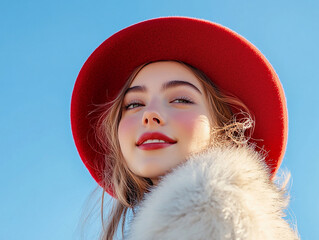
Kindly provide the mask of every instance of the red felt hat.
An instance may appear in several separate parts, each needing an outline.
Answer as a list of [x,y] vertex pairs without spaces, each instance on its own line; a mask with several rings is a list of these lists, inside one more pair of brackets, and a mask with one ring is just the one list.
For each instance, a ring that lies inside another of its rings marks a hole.
[[84,64],[78,76],[74,87],[71,104],[71,122],[73,135],[77,149],[83,162],[95,180],[112,195],[112,189],[102,185],[103,169],[108,169],[105,165],[103,156],[95,139],[92,124],[96,116],[90,114],[98,105],[114,99],[134,69],[143,63],[161,60],[177,60],[185,62],[203,71],[221,89],[233,94],[243,101],[255,117],[255,128],[252,139],[257,139],[256,144],[267,152],[266,162],[274,176],[283,158],[286,146],[288,124],[286,103],[283,89],[277,75],[271,65],[258,49],[244,38],[231,30],[218,24],[203,20],[185,17],[162,17],[141,22],[126,28],[116,33],[103,42],[91,55]]

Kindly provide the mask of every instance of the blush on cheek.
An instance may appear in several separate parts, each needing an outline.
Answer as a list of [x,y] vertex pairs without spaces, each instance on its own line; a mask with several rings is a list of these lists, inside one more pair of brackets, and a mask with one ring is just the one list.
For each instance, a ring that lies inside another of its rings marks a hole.
[[[136,114],[132,115],[124,115],[121,120],[119,124],[119,131],[123,132],[124,134],[129,135],[131,134],[132,130],[135,130],[141,123],[141,118],[140,114]],[[135,137],[137,136],[132,136]]]
[[182,144],[183,141],[183,150],[188,153],[195,152],[201,150],[209,144],[210,138],[210,122],[207,116],[193,111],[194,112],[190,112],[180,113],[172,116],[172,120],[174,120],[176,131],[178,128],[178,134]]
[[171,120],[178,124],[179,124],[180,128],[182,128],[189,131],[192,131],[194,127],[195,124],[196,126],[196,121],[199,115],[195,112],[180,112],[177,114],[175,114],[171,116]]
[[137,124],[136,120],[133,119],[128,117],[126,117],[120,120],[118,131],[118,136],[122,152],[125,156],[125,153],[129,151],[129,150],[135,142],[136,138],[136,128]]
[[127,133],[128,134],[130,129],[132,129],[132,127],[136,124],[132,121],[130,121],[126,118],[125,118],[121,120],[119,124],[119,134],[122,133],[126,134],[124,133]]

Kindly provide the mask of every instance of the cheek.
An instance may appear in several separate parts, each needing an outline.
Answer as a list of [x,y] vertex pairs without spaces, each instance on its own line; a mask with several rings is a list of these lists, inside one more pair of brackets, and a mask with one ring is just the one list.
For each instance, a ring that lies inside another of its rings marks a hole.
[[210,140],[211,129],[211,125],[208,117],[204,114],[199,113],[195,112],[186,112],[178,114],[172,116],[172,120],[174,120],[176,129],[178,130],[178,134],[181,142],[183,142],[183,147],[186,151],[191,152],[199,150],[207,146]]
[[119,124],[119,136],[122,132],[123,133],[129,132],[130,128],[131,130],[134,125],[133,121],[131,121],[127,118],[125,118],[121,120]]
[[120,120],[118,131],[119,140],[122,152],[124,153],[128,146],[132,144],[132,142],[134,143],[136,127],[137,126],[136,122],[137,120],[133,118],[126,117]]
[[[204,114],[196,112],[192,111],[194,112],[184,112],[176,114],[171,115],[171,120],[175,122],[181,129],[187,130],[192,132],[196,130],[205,130],[205,132],[207,132],[206,130],[210,129],[210,122],[208,117]],[[204,132],[200,132],[201,135]]]
[[179,112],[181,113],[176,113],[172,115],[172,120],[175,122],[179,123],[181,127],[186,128],[192,128],[196,119],[198,116],[198,114],[193,112]]

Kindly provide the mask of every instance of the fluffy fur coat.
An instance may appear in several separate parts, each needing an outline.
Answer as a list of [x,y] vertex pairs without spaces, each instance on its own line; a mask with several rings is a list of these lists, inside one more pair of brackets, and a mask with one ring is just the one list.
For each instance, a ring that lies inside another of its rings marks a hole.
[[131,225],[128,239],[133,240],[174,240],[178,239],[189,240],[204,240],[211,239],[218,240],[225,239],[248,240],[268,240],[299,239],[296,233],[283,218],[285,209],[288,203],[288,197],[274,183],[269,180],[269,174],[262,157],[254,149],[233,147],[224,149],[210,149],[194,156],[165,176],[155,188],[145,197]]

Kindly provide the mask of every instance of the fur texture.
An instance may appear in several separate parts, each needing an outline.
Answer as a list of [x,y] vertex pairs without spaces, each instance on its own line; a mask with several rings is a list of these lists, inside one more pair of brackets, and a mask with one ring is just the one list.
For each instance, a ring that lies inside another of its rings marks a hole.
[[202,240],[213,239],[218,240],[225,239],[248,240],[252,239],[273,240],[299,239],[295,232],[284,219],[284,210],[288,203],[288,198],[283,191],[279,190],[277,186],[269,180],[269,174],[261,156],[255,150],[244,147],[240,148],[233,147],[224,149],[210,149],[194,156],[165,176],[155,188],[145,197],[131,225],[129,239],[147,240],[154,239],[158,240],[183,239]]

